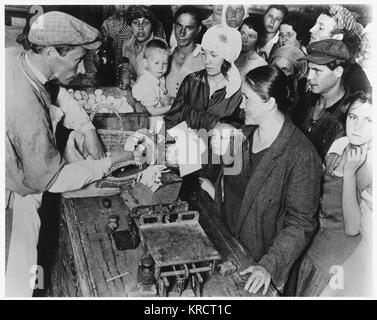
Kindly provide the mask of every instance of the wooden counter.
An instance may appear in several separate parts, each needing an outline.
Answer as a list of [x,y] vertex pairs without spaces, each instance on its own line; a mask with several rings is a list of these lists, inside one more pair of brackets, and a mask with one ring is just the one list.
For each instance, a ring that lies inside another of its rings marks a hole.
[[[117,250],[111,235],[106,232],[105,228],[111,215],[116,214],[120,215],[119,229],[127,228],[127,217],[129,209],[120,195],[109,197],[111,201],[111,208],[105,208],[102,203],[102,197],[62,199],[61,204],[61,228],[57,261],[52,272],[52,291],[54,296],[87,297],[120,297],[135,296],[135,287],[137,283],[137,270],[142,252],[141,246],[132,250]],[[229,233],[217,215],[213,213],[209,200],[204,192],[194,195],[192,200],[196,203],[195,207],[200,211],[200,224],[224,259],[231,260],[236,266],[239,271],[255,263],[253,259]],[[237,273],[227,277],[223,277],[216,271],[203,287],[203,297],[226,296],[248,296],[243,287],[244,282]],[[127,275],[112,281],[105,281],[128,271]],[[194,296],[189,287],[183,292],[183,296]],[[272,296],[276,295],[276,291],[271,285],[267,295]],[[176,290],[171,290],[169,297],[177,297]]]

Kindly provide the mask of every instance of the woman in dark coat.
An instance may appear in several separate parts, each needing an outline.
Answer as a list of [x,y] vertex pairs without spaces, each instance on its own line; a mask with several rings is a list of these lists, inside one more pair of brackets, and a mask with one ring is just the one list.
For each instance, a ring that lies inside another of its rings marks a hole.
[[202,54],[205,69],[190,74],[183,80],[171,109],[164,117],[166,128],[170,129],[181,122],[186,121],[188,125],[191,129],[204,129],[208,130],[212,129],[219,120],[230,117],[236,114],[239,109],[242,99],[240,90],[241,79],[238,71],[233,62],[237,59],[241,49],[241,37],[238,31],[229,27],[220,25],[216,25],[207,30],[203,37],[202,44],[196,49],[194,54]]
[[222,205],[224,219],[231,232],[259,263],[244,270],[241,274],[250,274],[244,288],[251,293],[256,293],[263,286],[266,293],[271,280],[282,293],[292,266],[306,247],[316,228],[316,216],[320,193],[321,161],[312,144],[291,121],[289,117],[285,116],[287,91],[287,80],[282,71],[272,66],[262,66],[252,70],[247,74],[242,86],[242,93],[244,97],[244,104],[240,107],[245,109],[245,126],[243,132],[245,138],[241,148],[234,154],[234,163],[242,158],[242,168],[239,174],[227,174],[224,167],[223,192],[217,190],[222,184],[217,184],[216,196],[223,194]]

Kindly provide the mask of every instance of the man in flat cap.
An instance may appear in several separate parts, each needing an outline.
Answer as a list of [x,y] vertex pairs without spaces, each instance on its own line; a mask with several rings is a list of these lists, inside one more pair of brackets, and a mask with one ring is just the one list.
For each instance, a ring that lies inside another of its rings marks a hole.
[[344,82],[352,93],[360,90],[367,92],[370,87],[370,83],[365,73],[359,64],[355,63],[355,55],[356,55],[360,40],[357,35],[358,26],[360,26],[355,19],[352,13],[343,6],[334,4],[335,5],[326,6],[319,15],[314,25],[310,30],[311,37],[310,39],[310,43],[323,40],[334,39],[343,41],[348,47],[351,53],[352,59],[350,67],[344,77]]
[[[95,49],[100,45],[98,30],[71,16],[60,12],[49,12],[39,17],[32,25],[28,37],[32,48],[26,52],[16,48],[7,48],[5,52],[6,134],[6,191],[7,203],[6,254],[6,296],[32,296],[34,285],[33,281],[37,267],[37,246],[40,224],[38,213],[41,204],[42,194],[46,191],[57,193],[79,189],[86,184],[101,179],[113,163],[134,158],[133,154],[128,152],[112,153],[110,157],[105,157],[102,147],[97,137],[95,129],[84,111],[58,83],[67,84],[80,72],[85,72],[82,61],[87,49]],[[82,141],[81,150],[82,160],[74,163],[67,163],[58,150],[55,135],[56,127],[61,124],[72,131],[69,137],[80,136]]]
[[335,139],[344,135],[343,117],[347,111],[346,99],[350,96],[350,91],[344,83],[344,74],[350,66],[351,55],[347,47],[341,40],[329,39],[311,43],[307,49],[309,54],[299,60],[307,60],[309,69],[307,81],[311,91],[305,96],[299,100],[295,108],[293,119],[295,123],[308,137],[312,141],[323,161],[329,148]]

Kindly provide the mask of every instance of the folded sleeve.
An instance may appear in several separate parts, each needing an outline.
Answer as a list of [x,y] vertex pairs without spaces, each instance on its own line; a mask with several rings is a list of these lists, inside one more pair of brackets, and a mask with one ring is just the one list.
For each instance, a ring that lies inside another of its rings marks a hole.
[[91,122],[89,117],[82,107],[78,103],[67,91],[66,89],[61,87],[58,94],[57,99],[57,104],[59,108],[63,111],[64,115],[63,120],[63,124],[66,128],[81,131],[85,131],[91,129],[96,129]]

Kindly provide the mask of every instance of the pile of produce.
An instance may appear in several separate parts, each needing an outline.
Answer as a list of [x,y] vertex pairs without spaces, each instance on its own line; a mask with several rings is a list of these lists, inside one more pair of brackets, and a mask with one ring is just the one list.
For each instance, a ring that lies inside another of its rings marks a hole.
[[77,90],[69,89],[68,92],[84,109],[87,113],[133,113],[134,111],[132,107],[129,104],[126,97],[115,98],[113,95],[105,96],[102,89],[96,89],[94,93],[89,93],[84,90]]

